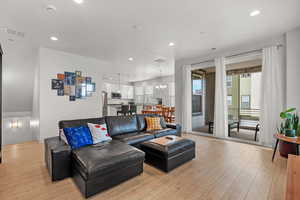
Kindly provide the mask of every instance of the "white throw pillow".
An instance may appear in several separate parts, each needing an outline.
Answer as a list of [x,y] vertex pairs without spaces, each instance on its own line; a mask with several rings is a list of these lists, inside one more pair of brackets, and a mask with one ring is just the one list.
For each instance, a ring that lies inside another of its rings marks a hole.
[[107,129],[107,125],[105,124],[97,124],[87,123],[91,133],[93,141],[93,144],[96,144],[101,142],[108,141],[112,140],[112,139],[109,135]]
[[68,143],[68,142],[63,130],[64,129],[60,129],[59,132],[59,136],[61,140],[63,140],[67,145]]

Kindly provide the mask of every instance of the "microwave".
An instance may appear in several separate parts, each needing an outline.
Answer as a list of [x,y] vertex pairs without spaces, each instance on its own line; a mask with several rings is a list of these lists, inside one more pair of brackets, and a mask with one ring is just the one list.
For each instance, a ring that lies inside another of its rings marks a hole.
[[114,99],[121,99],[121,93],[112,92],[111,94],[111,98]]

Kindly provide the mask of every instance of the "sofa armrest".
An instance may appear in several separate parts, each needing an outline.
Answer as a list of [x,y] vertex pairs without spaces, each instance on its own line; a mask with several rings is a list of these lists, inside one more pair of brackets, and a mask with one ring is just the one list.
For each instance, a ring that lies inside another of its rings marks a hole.
[[183,127],[179,124],[171,123],[166,123],[167,128],[177,129],[175,130],[177,130],[177,134],[175,135],[180,136],[181,136],[182,128]]
[[45,139],[44,143],[45,147],[45,160],[46,166],[50,175],[52,179],[52,181],[62,180],[63,179],[71,176],[71,155],[72,151],[70,146],[68,145],[57,136],[58,137],[53,137]]

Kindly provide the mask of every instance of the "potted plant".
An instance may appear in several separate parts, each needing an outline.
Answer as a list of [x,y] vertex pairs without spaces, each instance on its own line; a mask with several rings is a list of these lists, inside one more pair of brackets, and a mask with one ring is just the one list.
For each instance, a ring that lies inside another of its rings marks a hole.
[[[296,137],[300,136],[300,129],[299,118],[296,108],[290,108],[280,113],[280,117],[282,120],[282,121],[278,130],[279,133],[284,135],[287,137]],[[289,153],[290,154],[296,154],[296,151],[297,149],[295,144],[290,143],[282,141],[280,141],[279,146],[279,151],[282,156],[287,157]]]

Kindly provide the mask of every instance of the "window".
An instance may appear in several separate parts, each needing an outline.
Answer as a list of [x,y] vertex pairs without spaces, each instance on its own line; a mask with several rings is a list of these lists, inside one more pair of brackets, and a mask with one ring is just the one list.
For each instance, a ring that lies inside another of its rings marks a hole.
[[202,80],[200,79],[195,79],[197,80],[192,80],[193,95],[202,95]]
[[244,109],[250,109],[250,95],[242,95],[241,98],[241,108]]
[[242,73],[240,77],[243,78],[250,78],[251,76],[251,74],[249,73],[243,73],[243,75]]
[[233,76],[229,75],[227,77],[227,88],[231,88],[232,86],[232,77]]
[[228,106],[232,106],[232,95],[228,95],[227,98],[227,102]]

